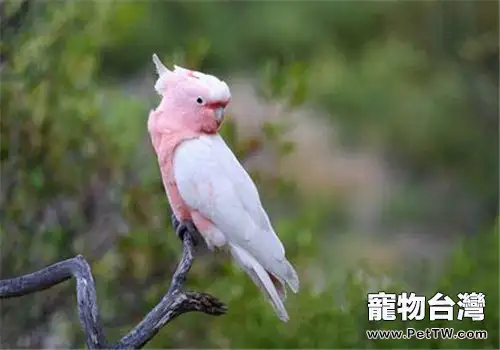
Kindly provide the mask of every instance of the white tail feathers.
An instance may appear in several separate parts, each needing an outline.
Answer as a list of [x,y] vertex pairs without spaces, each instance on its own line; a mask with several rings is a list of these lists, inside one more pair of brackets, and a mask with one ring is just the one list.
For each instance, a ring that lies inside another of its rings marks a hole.
[[285,284],[282,279],[277,277],[270,273],[266,271],[268,274],[271,280],[271,281],[276,289],[279,296],[282,301],[285,302],[287,295]]
[[298,276],[295,270],[289,261],[285,260],[284,263],[286,267],[286,281],[293,293],[298,293],[300,286],[300,284]]
[[287,273],[284,277],[280,276],[276,276],[268,272],[264,268],[256,259],[243,249],[236,245],[230,244],[230,250],[233,257],[247,273],[266,296],[273,307],[277,315],[282,321],[287,322],[289,318],[287,311],[283,303],[286,298],[286,290],[283,278],[285,279],[294,293],[298,291],[299,284],[297,274],[289,262],[287,262]]

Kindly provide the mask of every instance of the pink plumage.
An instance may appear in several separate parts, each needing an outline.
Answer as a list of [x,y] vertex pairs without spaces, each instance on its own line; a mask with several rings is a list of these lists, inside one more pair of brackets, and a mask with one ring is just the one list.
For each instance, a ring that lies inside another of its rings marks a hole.
[[232,97],[226,83],[213,76],[175,66],[173,71],[167,69],[154,54],[153,58],[159,77],[154,88],[163,97],[158,107],[149,114],[148,129],[158,160],[164,186],[173,211],[178,220],[191,220],[202,235],[209,249],[227,247],[233,257],[265,294],[281,320],[287,321],[289,317],[283,303],[286,297],[285,283],[296,293],[299,288],[299,279],[294,269],[285,256],[284,247],[275,232],[261,202],[255,184],[217,132],[221,126],[224,118],[224,109]]
[[[173,72],[167,71],[155,54],[154,61],[160,76],[155,88],[162,97],[162,101],[156,110],[150,112],[148,123],[148,130],[157,155],[163,183],[173,211],[178,220],[192,219],[190,212],[180,196],[174,179],[172,162],[175,149],[183,141],[195,138],[204,134],[214,134],[220,126],[222,119],[217,120],[214,115],[217,108],[224,108],[229,102],[231,97],[227,85],[220,87],[214,79],[200,79],[201,75],[189,70],[176,66]],[[218,89],[217,94],[212,93],[213,89]],[[198,98],[202,98],[202,103],[199,103]]]

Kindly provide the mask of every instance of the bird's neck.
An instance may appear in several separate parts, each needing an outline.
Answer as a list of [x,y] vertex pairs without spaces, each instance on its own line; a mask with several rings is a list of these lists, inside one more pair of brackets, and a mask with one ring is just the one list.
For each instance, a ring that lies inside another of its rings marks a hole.
[[201,134],[193,131],[176,122],[175,119],[167,117],[164,111],[156,109],[150,112],[148,123],[148,131],[154,148],[157,154],[159,163],[162,164],[166,161],[166,157],[173,154],[176,147],[181,143],[186,140],[201,136]]

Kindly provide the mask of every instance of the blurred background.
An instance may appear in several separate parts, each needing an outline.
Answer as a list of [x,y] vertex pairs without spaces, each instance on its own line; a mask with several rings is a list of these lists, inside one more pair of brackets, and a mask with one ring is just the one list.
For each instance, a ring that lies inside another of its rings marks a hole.
[[[498,62],[498,1],[295,2],[51,1],[1,1],[1,268],[0,279],[21,275],[81,253],[88,259],[94,273],[101,315],[109,341],[115,341],[129,330],[163,297],[181,252],[181,245],[170,227],[170,210],[146,127],[148,113],[160,102],[152,87],[156,77],[151,57],[156,52],[168,67],[174,64],[216,75],[228,82],[233,96],[222,134],[256,182],[274,225],[301,277],[301,292],[287,299],[291,322],[282,324],[250,279],[223,254],[212,254],[196,260],[186,287],[217,295],[230,307],[227,316],[212,317],[197,313],[185,314],[164,328],[146,347],[155,348],[418,348],[498,348]],[[3,348],[82,348],[84,344],[76,307],[75,286],[73,281],[40,293],[1,302],[0,337]],[[476,291],[486,293],[485,321],[368,322],[366,292],[391,292],[407,291],[433,296],[438,290],[456,299],[456,293]],[[415,340],[408,342],[366,340],[365,329],[442,327],[488,329],[487,341]]]

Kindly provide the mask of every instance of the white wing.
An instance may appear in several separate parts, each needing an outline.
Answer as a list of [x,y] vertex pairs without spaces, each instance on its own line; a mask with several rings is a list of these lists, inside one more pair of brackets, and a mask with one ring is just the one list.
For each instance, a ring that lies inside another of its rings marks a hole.
[[[256,187],[248,174],[219,135],[201,137],[183,142],[175,151],[174,160],[174,174],[180,194],[186,204],[211,220],[214,224],[226,237],[228,242],[237,244],[248,251],[259,260],[265,259],[270,264],[272,260],[281,261],[285,258],[284,247],[275,233],[263,208]],[[266,262],[260,261],[266,268]]]
[[180,195],[189,207],[196,210],[212,222],[225,237],[233,257],[265,294],[280,319],[286,322],[290,318],[283,303],[286,297],[285,281],[296,294],[299,288],[299,280],[295,270],[285,257],[284,247],[272,228],[268,217],[262,206],[256,187],[248,174],[219,135],[201,137],[183,142],[175,151],[173,163],[175,179]]

